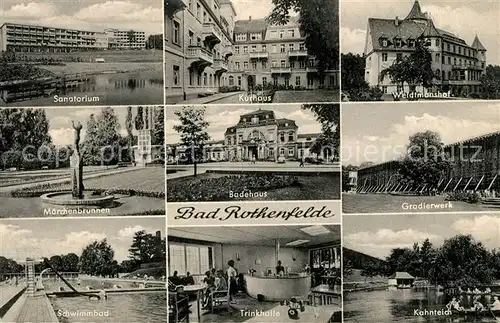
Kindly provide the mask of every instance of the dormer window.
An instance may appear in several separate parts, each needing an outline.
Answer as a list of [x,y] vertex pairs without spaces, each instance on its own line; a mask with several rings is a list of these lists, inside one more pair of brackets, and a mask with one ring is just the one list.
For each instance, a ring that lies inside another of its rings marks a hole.
[[388,40],[385,38],[381,38],[381,44],[383,47],[387,47],[388,45]]
[[243,122],[246,122],[246,118],[243,118]]
[[288,123],[285,123],[285,127],[288,127]]
[[400,38],[395,38],[394,41],[394,46],[396,47],[400,47],[402,46],[402,42]]
[[408,39],[408,47],[412,47],[411,48],[415,47],[415,40],[413,39]]
[[260,121],[259,120],[258,116],[254,116],[252,119],[252,123],[255,124],[256,124]]

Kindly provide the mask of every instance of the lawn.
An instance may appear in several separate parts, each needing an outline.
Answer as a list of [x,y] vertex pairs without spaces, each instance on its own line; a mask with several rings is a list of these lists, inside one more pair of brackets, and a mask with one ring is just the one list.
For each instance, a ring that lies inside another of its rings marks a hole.
[[309,90],[305,91],[277,91],[274,96],[273,103],[284,103],[299,102],[303,103],[324,102],[339,102],[340,95],[339,94],[339,90],[330,91],[332,90]]
[[44,66],[39,66],[42,68],[58,75],[71,74],[90,74],[113,73],[137,72],[140,71],[162,71],[162,63],[154,62],[150,62],[108,63],[101,64],[93,63],[66,63],[65,66],[52,65]]
[[[167,201],[172,202],[211,201],[225,201],[236,200],[259,201],[272,200],[270,201],[285,200],[331,200],[340,198],[340,189],[339,174],[333,173],[324,173],[320,175],[309,176],[273,175],[269,174],[235,175],[206,173],[195,177],[184,177],[167,180]],[[230,198],[229,195],[230,190],[235,193],[240,193],[244,191],[257,192],[267,192],[266,197]]]
[[99,63],[105,66],[107,63],[126,62],[163,62],[163,50],[157,50],[153,51],[149,50],[125,50],[121,51],[117,50],[109,50],[107,51],[95,51],[83,52],[61,53],[16,53],[16,55],[22,58],[26,57],[33,60],[44,58],[45,59],[52,59],[58,61],[78,60],[85,62],[94,62],[96,58],[104,58],[106,63]]

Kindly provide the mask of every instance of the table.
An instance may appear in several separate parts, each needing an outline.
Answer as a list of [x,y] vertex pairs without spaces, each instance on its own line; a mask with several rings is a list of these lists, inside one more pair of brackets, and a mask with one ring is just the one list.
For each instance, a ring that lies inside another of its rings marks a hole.
[[289,276],[280,278],[272,276],[268,277],[245,275],[246,285],[248,295],[255,299],[259,294],[264,296],[266,301],[275,301],[288,300],[293,297],[299,296],[303,297],[307,297],[311,284],[311,275],[305,275]]
[[336,305],[328,306],[315,307],[313,306],[305,305],[305,311],[299,313],[299,319],[295,320],[288,317],[288,312],[289,306],[284,306],[279,305],[267,311],[265,311],[258,316],[255,316],[244,322],[247,323],[290,323],[294,322],[307,323],[328,323],[335,312],[341,310],[340,307],[334,306]]
[[183,286],[184,293],[189,294],[195,294],[197,298],[197,310],[198,322],[201,322],[201,305],[200,307],[201,292],[205,289],[205,285],[185,285],[187,286]]
[[316,297],[319,297],[321,300],[321,304],[317,304],[320,305],[330,305],[329,299],[333,298],[338,299],[338,303],[334,305],[340,305],[342,301],[342,299],[341,301],[342,295],[339,287],[338,290],[333,289],[335,290],[330,289],[328,285],[320,285],[311,289],[313,304],[314,305],[316,305]]

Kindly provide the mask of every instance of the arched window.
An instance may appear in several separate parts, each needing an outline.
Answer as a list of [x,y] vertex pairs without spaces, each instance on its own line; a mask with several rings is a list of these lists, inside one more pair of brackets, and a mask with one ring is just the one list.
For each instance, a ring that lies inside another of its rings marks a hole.
[[452,80],[452,72],[450,71],[448,71],[448,80]]
[[444,80],[446,79],[446,72],[444,71],[442,71],[442,76],[441,74],[442,80]]
[[233,76],[229,76],[229,86],[234,86],[234,77]]

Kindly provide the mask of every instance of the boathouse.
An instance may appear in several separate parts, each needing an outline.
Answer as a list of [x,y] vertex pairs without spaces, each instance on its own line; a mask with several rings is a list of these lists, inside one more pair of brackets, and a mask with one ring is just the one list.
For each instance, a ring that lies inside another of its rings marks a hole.
[[396,272],[388,278],[388,285],[391,286],[395,286],[408,285],[412,286],[415,279],[415,278],[408,273],[406,272]]

